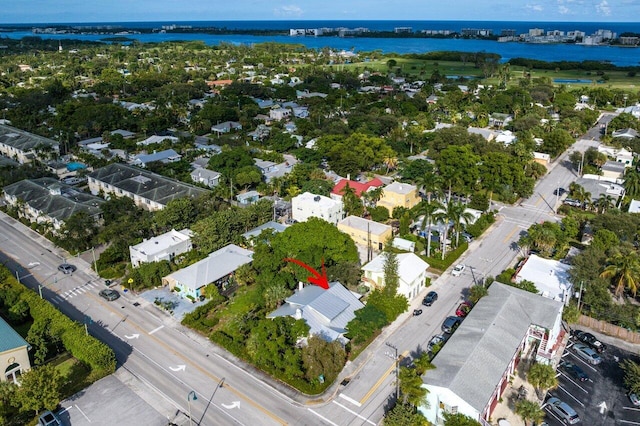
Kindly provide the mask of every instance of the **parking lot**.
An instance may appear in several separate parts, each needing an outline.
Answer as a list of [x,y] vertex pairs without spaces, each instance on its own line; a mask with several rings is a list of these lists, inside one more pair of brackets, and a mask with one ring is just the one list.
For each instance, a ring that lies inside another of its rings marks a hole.
[[[562,361],[558,369],[558,375],[559,387],[549,392],[549,397],[557,397],[575,410],[580,416],[581,424],[588,425],[640,425],[640,407],[634,407],[630,401],[623,383],[623,371],[618,363],[626,359],[631,359],[636,362],[640,362],[640,356],[611,345],[600,355],[602,362],[597,365],[591,365],[576,354],[576,340],[572,337],[562,357]],[[545,403],[546,421],[550,426],[557,426],[565,424]],[[579,375],[571,372],[570,367],[571,363],[579,367],[588,376],[581,381]]]

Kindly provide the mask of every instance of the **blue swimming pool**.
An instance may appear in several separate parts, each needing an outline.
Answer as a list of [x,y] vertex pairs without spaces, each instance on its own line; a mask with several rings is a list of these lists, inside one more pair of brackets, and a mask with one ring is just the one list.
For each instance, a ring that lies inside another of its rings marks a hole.
[[67,164],[67,170],[71,172],[79,170],[84,169],[87,167],[85,164],[78,162],[71,162]]
[[554,79],[554,83],[567,83],[584,84],[588,84],[592,83],[592,79]]

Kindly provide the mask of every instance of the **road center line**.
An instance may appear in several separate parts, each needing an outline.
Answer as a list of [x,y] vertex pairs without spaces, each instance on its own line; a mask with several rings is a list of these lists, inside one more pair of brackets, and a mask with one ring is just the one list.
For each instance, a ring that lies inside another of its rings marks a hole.
[[333,399],[333,403],[337,405],[354,415],[368,423],[374,426],[376,426],[376,424],[365,417],[359,414],[345,406],[341,404],[334,400]]
[[[367,400],[377,389],[391,372],[395,367],[395,363],[392,363],[390,367],[388,369],[372,387],[369,391],[360,401],[361,404],[364,404]],[[410,351],[405,351],[402,355],[402,357],[405,357],[409,352]]]
[[163,326],[165,325],[162,325],[158,327],[148,333],[150,335],[154,334],[155,333],[165,327]]
[[517,231],[518,229],[518,227],[514,227],[514,228],[503,240],[504,243],[507,243]]
[[325,421],[333,426],[340,426],[326,418],[310,408],[307,408],[308,411]]

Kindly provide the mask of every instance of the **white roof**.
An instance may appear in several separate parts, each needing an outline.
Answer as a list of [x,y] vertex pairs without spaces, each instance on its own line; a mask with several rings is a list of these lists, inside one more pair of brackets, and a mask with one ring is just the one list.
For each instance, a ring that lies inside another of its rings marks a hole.
[[218,280],[233,272],[241,266],[252,261],[253,252],[233,244],[230,244],[212,253],[206,258],[187,267],[171,274],[166,277],[169,278],[193,291]]
[[142,141],[138,142],[138,145],[147,145],[151,144],[160,143],[165,140],[169,140],[173,142],[177,142],[179,138],[172,136],[162,136],[154,135]]
[[640,201],[634,199],[634,200],[631,201],[628,212],[631,213],[640,213]]
[[373,235],[380,235],[386,232],[392,228],[387,225],[355,216],[349,216],[344,219],[337,224],[367,232],[368,230]]
[[520,282],[526,280],[533,282],[541,295],[559,301],[564,301],[566,297],[571,297],[573,285],[569,280],[569,273],[570,266],[555,260],[547,259],[532,254],[517,273],[516,278],[516,282]]
[[309,192],[306,192],[297,196],[292,199],[292,205],[307,204],[315,204],[319,206],[324,210],[329,209],[342,204],[341,202],[325,196],[313,194]]
[[192,230],[186,229],[179,231],[172,229],[171,231],[151,238],[131,247],[132,250],[148,256],[152,256],[155,254],[163,252],[175,245],[188,240],[193,236]]
[[[410,283],[412,282],[429,267],[429,264],[413,253],[403,253],[397,255],[398,265],[398,273],[400,280],[406,283]],[[387,254],[383,253],[373,259],[362,268],[363,271],[370,271],[376,273],[383,273]]]
[[408,194],[412,192],[417,190],[416,186],[410,184],[397,182],[394,182],[384,187],[384,191],[388,192],[392,192],[400,194]]

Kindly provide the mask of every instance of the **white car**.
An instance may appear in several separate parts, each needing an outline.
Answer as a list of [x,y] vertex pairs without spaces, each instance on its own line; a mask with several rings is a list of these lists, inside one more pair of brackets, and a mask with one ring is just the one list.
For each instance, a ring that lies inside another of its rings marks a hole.
[[463,264],[458,264],[453,268],[452,273],[451,271],[452,276],[460,276],[465,269],[467,267]]
[[640,405],[640,399],[637,394],[633,393],[629,393],[629,398],[631,402],[634,406],[639,407]]

